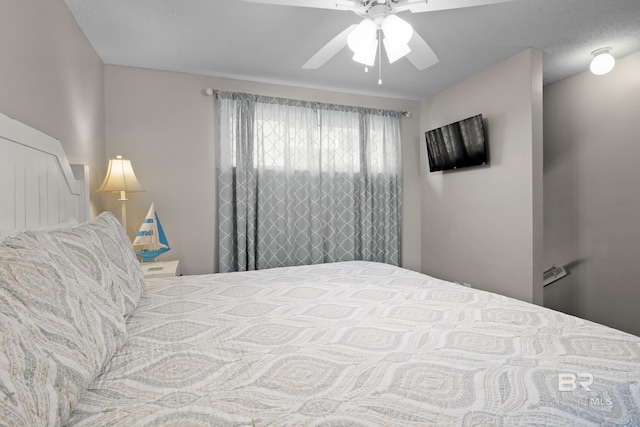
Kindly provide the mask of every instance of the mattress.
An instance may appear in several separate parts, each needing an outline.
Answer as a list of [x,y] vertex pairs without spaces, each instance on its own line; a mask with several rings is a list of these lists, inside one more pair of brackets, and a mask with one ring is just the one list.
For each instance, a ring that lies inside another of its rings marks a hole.
[[168,425],[239,426],[485,426],[640,425],[640,338],[610,328],[520,301],[451,283],[393,266],[368,262],[348,262],[247,272],[151,279],[136,311],[128,318],[128,343],[112,358],[107,372],[95,379],[71,414],[70,425],[97,426],[155,426]]

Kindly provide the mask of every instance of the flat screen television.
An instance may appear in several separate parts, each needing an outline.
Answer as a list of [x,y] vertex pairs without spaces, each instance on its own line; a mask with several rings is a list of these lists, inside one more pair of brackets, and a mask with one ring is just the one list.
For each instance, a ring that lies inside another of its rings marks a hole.
[[482,114],[475,116],[425,132],[430,172],[441,171],[488,164],[487,151]]

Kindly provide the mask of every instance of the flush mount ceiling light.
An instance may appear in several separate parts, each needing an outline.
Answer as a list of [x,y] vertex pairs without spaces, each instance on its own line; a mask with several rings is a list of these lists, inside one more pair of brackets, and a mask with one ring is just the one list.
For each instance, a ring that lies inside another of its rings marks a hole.
[[614,67],[615,63],[615,58],[610,54],[611,48],[609,47],[598,49],[592,52],[593,58],[590,65],[590,70],[593,74],[598,75],[602,75],[606,74],[611,71]]

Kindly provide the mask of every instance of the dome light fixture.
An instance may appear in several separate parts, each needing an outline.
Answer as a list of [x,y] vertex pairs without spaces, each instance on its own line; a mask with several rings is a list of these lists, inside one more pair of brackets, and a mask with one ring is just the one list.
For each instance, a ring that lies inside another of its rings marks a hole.
[[614,67],[615,63],[615,58],[610,54],[611,48],[609,47],[605,47],[596,50],[592,52],[593,58],[590,65],[590,70],[593,74],[598,75],[602,75],[606,74],[611,71]]

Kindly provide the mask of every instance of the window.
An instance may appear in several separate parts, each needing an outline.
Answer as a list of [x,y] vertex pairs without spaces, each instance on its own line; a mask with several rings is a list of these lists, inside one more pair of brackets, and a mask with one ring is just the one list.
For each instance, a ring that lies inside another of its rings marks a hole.
[[400,119],[399,113],[386,111],[222,92],[218,93],[219,135],[219,173],[220,263],[222,271],[241,270],[357,259],[366,259],[399,264],[400,256],[399,234],[401,217]]

